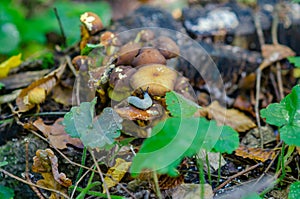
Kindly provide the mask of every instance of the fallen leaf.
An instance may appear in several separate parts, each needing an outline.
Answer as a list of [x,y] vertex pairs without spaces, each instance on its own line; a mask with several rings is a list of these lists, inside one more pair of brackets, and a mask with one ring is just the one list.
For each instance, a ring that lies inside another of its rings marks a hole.
[[162,189],[166,189],[164,190],[174,188],[184,183],[184,175],[180,175],[177,177],[172,177],[168,175],[164,174],[165,175],[160,175],[158,180],[159,186]]
[[[217,170],[219,167],[220,156],[219,154],[221,153],[207,152],[208,156],[209,163],[211,167],[215,170]],[[205,150],[202,149],[197,153],[199,157],[200,158],[204,161],[206,161],[206,154]],[[222,155],[221,158],[221,165],[220,165],[221,167],[225,165],[226,163],[226,162]]]
[[[63,173],[59,173],[58,170],[58,162],[57,157],[56,157],[51,149],[47,149],[45,150],[38,150],[36,151],[36,155],[33,159],[33,163],[32,170],[33,172],[40,173],[43,177],[45,179],[41,179],[37,181],[37,184],[45,187],[57,190],[63,193],[67,193],[67,187],[70,187],[72,184],[71,180]],[[53,199],[58,199],[62,198],[56,193],[52,192],[50,197],[48,198]]]
[[293,50],[286,46],[278,44],[266,44],[262,46],[262,54],[264,58],[264,59],[260,66],[258,67],[262,70],[273,63],[274,63],[281,60],[295,55],[295,53]]
[[[117,158],[116,161],[115,165],[108,170],[104,179],[105,182],[107,187],[109,188],[114,187],[117,183],[121,181],[121,180],[127,172],[131,164],[131,162],[127,162],[124,160],[120,158]],[[104,191],[105,194],[105,189],[103,189]]]
[[173,191],[172,196],[173,199],[187,199],[200,198],[200,197],[202,190],[202,186],[204,189],[204,193],[203,191],[204,196],[203,199],[212,199],[214,194],[213,195],[212,187],[208,184],[204,184],[203,186],[199,184],[183,184],[179,186]]
[[142,120],[147,121],[155,119],[161,117],[163,114],[163,110],[162,106],[158,104],[155,104],[146,110],[142,110],[134,107],[133,106],[129,106],[125,107],[117,108],[114,110],[123,118],[125,118],[131,120]]
[[52,98],[56,101],[55,102],[62,104],[66,106],[72,105],[72,95],[73,89],[68,87],[64,87],[63,85],[59,84],[54,87],[53,92]]
[[219,125],[227,125],[239,132],[244,132],[252,128],[256,127],[255,123],[243,113],[235,109],[227,109],[221,106],[220,105],[217,101],[213,101],[208,107],[204,107],[196,112],[194,116],[200,116],[207,117],[210,119],[215,119]]
[[266,160],[271,160],[275,158],[275,153],[274,151],[269,149],[253,148],[247,148],[246,146],[240,145],[240,147],[239,148],[235,150],[235,155],[245,158],[248,158],[253,160],[257,160],[263,162],[268,161]]
[[44,134],[45,137],[47,137],[50,143],[50,144],[59,149],[63,149],[67,148],[67,144],[70,144],[79,148],[83,148],[83,145],[80,139],[76,138],[71,138],[70,135],[65,132],[64,128],[65,128],[61,123],[63,120],[63,118],[61,118],[57,119],[53,125],[46,125],[40,117],[38,120],[37,120],[33,123],[34,127],[35,127]]
[[20,54],[13,56],[12,56],[8,59],[0,64],[0,78],[2,78],[6,77],[9,72],[9,70],[18,66],[22,63],[21,57],[22,55],[20,52]]
[[25,112],[33,108],[38,104],[42,103],[45,99],[46,97],[57,83],[61,76],[64,71],[66,64],[62,64],[61,66],[46,76],[36,81],[31,84],[26,88],[23,89],[16,100],[16,103],[19,109],[19,112]]

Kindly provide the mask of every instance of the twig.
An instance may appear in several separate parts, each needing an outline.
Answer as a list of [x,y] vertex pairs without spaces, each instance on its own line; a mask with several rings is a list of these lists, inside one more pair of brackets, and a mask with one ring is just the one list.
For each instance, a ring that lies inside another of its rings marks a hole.
[[63,38],[63,45],[62,43],[63,47],[64,47],[68,46],[66,44],[66,38],[63,27],[62,22],[61,24],[61,19],[60,18],[56,7],[53,8],[53,9],[56,17],[59,24],[59,29],[60,27],[61,34]]
[[275,80],[275,77],[273,73],[270,73],[270,78],[272,85],[274,88],[275,94],[277,99],[280,99],[279,89],[277,88],[278,86]]
[[281,65],[279,61],[277,61],[276,64],[276,70],[278,85],[280,97],[280,100],[284,98],[284,96],[283,85],[282,80]]
[[259,67],[256,71],[257,76],[256,77],[256,95],[255,108],[255,112],[257,124],[260,137],[260,145],[262,146],[259,146],[263,149],[264,142],[264,138],[262,134],[261,127],[260,117],[259,110],[259,96],[260,92],[261,76],[262,71]]
[[[78,180],[77,182],[76,180],[76,182],[71,195],[71,199],[72,199],[78,186],[78,185],[83,179],[90,171],[91,170],[87,170]],[[92,169],[95,165],[94,163],[90,168]]]
[[90,152],[92,157],[97,169],[101,179],[103,183],[104,188],[106,192],[108,199],[111,199],[109,191],[105,181],[103,175],[96,159],[94,155],[94,154],[93,150],[89,149],[89,153]]
[[258,13],[257,12],[254,18],[254,19],[256,30],[258,37],[260,45],[261,46],[262,46],[266,43],[265,42],[264,38],[263,33],[260,22],[260,17]]
[[[25,145],[26,159],[25,174],[25,175],[27,182],[28,182],[32,183],[31,182],[29,175],[29,158],[28,149],[29,141],[27,138],[25,141]],[[45,199],[45,198],[35,186],[32,186],[30,185],[31,188],[36,194],[40,199]]]
[[79,91],[80,87],[80,83],[81,79],[79,74],[77,72],[75,68],[72,63],[70,56],[66,55],[65,58],[67,62],[70,69],[74,75],[75,77],[75,88],[76,94],[75,92],[76,98],[76,104],[78,105],[80,104]]
[[[46,138],[42,136],[33,130],[28,129],[30,130],[29,131],[35,135],[49,144],[54,149],[64,158],[71,164],[76,166],[81,167],[88,170],[96,172],[98,171],[91,169],[90,168],[83,165],[79,164],[75,162],[74,162],[64,155],[63,153],[50,143],[49,142]],[[24,123],[23,123],[17,119],[16,120],[17,124],[22,125],[20,126],[24,126]]]
[[1,168],[0,167],[0,172],[4,173],[4,174],[17,180],[30,186],[34,186],[48,191],[57,193],[58,194],[66,198],[66,199],[70,199],[69,196],[68,196],[65,194],[61,192],[54,189],[49,188],[38,185],[27,181],[19,177],[14,175],[15,174],[12,174],[9,172]]
[[224,182],[216,188],[215,188],[213,192],[216,193],[216,191],[222,188],[223,187],[235,178],[240,176],[246,173],[247,173],[252,170],[264,164],[260,162],[260,163],[257,164],[250,167],[245,170],[238,173],[230,177]]

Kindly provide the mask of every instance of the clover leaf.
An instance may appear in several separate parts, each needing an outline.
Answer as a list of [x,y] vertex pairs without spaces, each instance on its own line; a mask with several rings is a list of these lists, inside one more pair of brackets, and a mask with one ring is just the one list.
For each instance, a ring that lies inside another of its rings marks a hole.
[[166,93],[166,100],[167,108],[170,112],[173,117],[189,117],[193,116],[196,111],[200,108],[201,108],[199,105],[192,101],[177,93],[173,91]]
[[193,117],[187,118],[180,118],[169,118],[165,121],[160,123],[153,128],[151,137],[145,140],[139,152],[134,158],[132,163],[131,170],[132,175],[134,176],[141,172],[144,169],[156,170],[158,173],[167,174],[171,176],[176,176],[178,173],[176,169],[179,164],[184,157],[190,157],[197,153],[201,149],[211,150],[215,145],[215,150],[217,151],[230,153],[238,147],[239,142],[237,133],[232,129],[230,127],[218,126],[215,121],[209,121],[204,118],[197,118]]
[[111,108],[105,108],[100,116],[94,119],[94,110],[96,102],[96,98],[90,102],[85,102],[81,103],[79,107],[78,106],[72,107],[70,111],[64,117],[63,125],[65,126],[65,130],[71,137],[80,138],[83,143],[86,147],[94,148],[106,146],[104,145],[108,144],[112,144],[115,138],[120,136],[120,131],[122,128],[121,121],[122,123],[122,118]]
[[266,118],[266,122],[273,125],[278,126],[281,138],[285,142],[289,145],[295,145],[300,146],[300,90],[300,85],[296,85],[292,90],[292,92],[282,99],[280,103],[274,103],[269,105],[266,109],[262,109],[260,112],[262,118]]

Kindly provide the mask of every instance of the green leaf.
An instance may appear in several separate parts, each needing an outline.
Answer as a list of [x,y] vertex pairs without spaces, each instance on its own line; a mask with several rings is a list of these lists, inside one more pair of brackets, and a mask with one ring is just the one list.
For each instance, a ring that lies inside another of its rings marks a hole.
[[297,182],[292,183],[290,187],[290,191],[288,195],[288,199],[299,199],[300,197],[300,181],[295,181]]
[[300,67],[300,56],[295,57],[297,56],[291,56],[293,57],[289,57],[287,58],[290,63],[295,65],[295,67]]
[[166,100],[167,108],[170,112],[172,116],[177,117],[189,117],[193,116],[196,111],[200,108],[201,108],[199,105],[192,101],[187,99],[183,96],[173,91],[166,93]]
[[300,146],[300,133],[299,135],[300,129],[300,85],[296,85],[292,90],[293,91],[289,94],[279,103],[270,104],[267,108],[260,111],[262,117],[266,119],[267,123],[280,127],[279,131],[280,133],[281,139],[289,145],[295,145]]
[[121,121],[122,123],[122,118],[111,108],[105,108],[100,116],[94,121],[94,109],[96,102],[96,98],[91,102],[84,102],[79,105],[81,106],[72,107],[70,111],[65,115],[63,123],[65,127],[65,131],[72,137],[80,138],[84,145],[84,146],[92,148],[103,147],[107,144],[112,144],[115,138],[120,136],[120,131],[118,131],[122,129]]
[[8,187],[6,187],[2,185],[0,185],[0,198],[3,199],[13,199],[14,197],[14,190]]
[[229,126],[222,126],[224,127],[219,127],[223,129],[222,130],[221,136],[219,138],[217,142],[214,146],[213,150],[216,152],[232,154],[231,153],[238,148],[239,144],[239,135],[234,129]]
[[207,148],[214,145],[217,142],[220,132],[215,132],[221,130],[216,125],[216,121],[210,122],[203,118],[191,118],[169,118],[165,121],[160,123],[153,128],[152,133],[152,137],[146,139],[141,147],[139,153],[134,157],[131,168],[131,172],[134,177],[144,169],[156,170],[159,173],[165,173],[175,177],[178,174],[176,168],[184,157],[194,155],[202,148]]
[[120,136],[120,131],[118,130],[122,129],[122,127],[121,123],[123,120],[113,109],[108,107],[104,109],[102,113],[94,123],[84,132],[82,134],[80,138],[85,146],[92,148],[103,147],[107,144],[111,145],[114,141],[114,138],[116,138]]
[[81,103],[79,107],[77,106],[71,108],[70,112],[66,113],[62,124],[65,126],[65,130],[71,137],[75,138],[79,138],[81,137],[81,133],[79,132],[84,132],[93,125],[92,124],[94,115],[94,107],[96,103],[96,98],[95,98],[90,102],[85,102]]
[[4,161],[0,162],[0,167],[7,165],[9,163],[7,161]]

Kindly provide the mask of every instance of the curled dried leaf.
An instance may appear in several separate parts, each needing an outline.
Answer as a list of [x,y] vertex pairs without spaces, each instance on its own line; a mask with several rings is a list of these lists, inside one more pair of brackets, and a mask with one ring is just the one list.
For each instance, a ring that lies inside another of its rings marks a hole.
[[16,103],[19,109],[19,112],[25,112],[33,108],[38,104],[42,103],[46,98],[46,97],[57,83],[61,76],[64,71],[66,64],[63,64],[57,69],[46,76],[34,82],[27,87],[22,90],[16,100]]
[[[43,177],[44,179],[39,180],[38,179],[37,184],[45,187],[57,190],[63,193],[67,193],[67,187],[70,187],[72,184],[71,180],[63,173],[59,173],[58,170],[58,162],[57,158],[51,149],[47,149],[45,150],[38,150],[36,151],[36,155],[33,159],[33,163],[32,170],[33,172],[40,173]],[[52,192],[50,198],[57,198],[56,193]]]
[[268,160],[273,159],[275,158],[275,154],[274,150],[258,148],[249,148],[245,146],[241,145],[240,146],[239,148],[235,150],[235,155],[245,158],[248,158],[254,160],[258,160],[264,162]]
[[243,113],[235,109],[227,109],[223,107],[216,101],[214,101],[207,107],[205,107],[199,110],[195,113],[195,116],[203,116],[212,119],[212,118],[216,120],[218,124],[224,124],[230,126],[237,131],[242,132],[244,132],[252,128],[256,127],[256,124],[248,117]]
[[65,132],[64,127],[61,123],[63,120],[63,118],[61,118],[57,119],[53,125],[46,125],[40,117],[39,119],[34,122],[33,125],[44,134],[44,136],[48,138],[49,142],[55,147],[59,149],[63,149],[67,148],[67,144],[70,144],[79,148],[83,148],[83,145],[79,138],[71,138],[70,135]]

